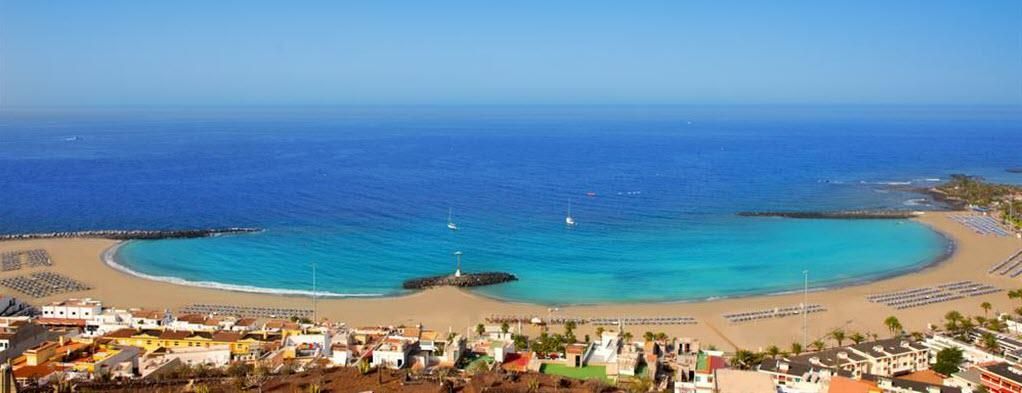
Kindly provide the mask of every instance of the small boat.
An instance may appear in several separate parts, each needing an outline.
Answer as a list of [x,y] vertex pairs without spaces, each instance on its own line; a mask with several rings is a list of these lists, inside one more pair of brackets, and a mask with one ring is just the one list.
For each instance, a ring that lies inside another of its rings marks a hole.
[[449,209],[449,215],[447,225],[448,228],[453,231],[457,231],[458,229],[457,225],[452,221],[452,209]]
[[565,218],[565,223],[568,227],[572,227],[576,225],[576,220],[572,217],[571,212],[571,203],[569,202],[568,210],[567,214]]

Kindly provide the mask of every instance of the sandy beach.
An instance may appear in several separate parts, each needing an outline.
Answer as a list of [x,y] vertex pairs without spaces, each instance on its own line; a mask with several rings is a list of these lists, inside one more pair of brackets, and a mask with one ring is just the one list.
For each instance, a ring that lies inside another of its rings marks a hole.
[[[802,317],[796,316],[741,323],[729,323],[721,314],[798,305],[803,300],[800,293],[681,303],[625,304],[571,306],[552,311],[541,305],[505,302],[476,295],[471,292],[452,288],[440,288],[399,297],[373,298],[318,299],[317,308],[320,317],[359,326],[375,324],[393,325],[423,323],[427,328],[463,331],[491,314],[512,314],[598,317],[690,316],[698,319],[698,324],[679,326],[630,326],[625,328],[639,337],[645,331],[663,331],[673,335],[696,337],[722,349],[744,348],[758,350],[772,344],[785,348],[802,339]],[[933,212],[916,219],[942,233],[956,243],[955,252],[943,262],[911,273],[878,281],[809,293],[809,304],[822,304],[828,311],[810,314],[808,320],[809,342],[822,337],[835,328],[889,335],[881,320],[891,315],[898,316],[907,331],[925,331],[927,323],[939,323],[948,310],[957,310],[967,315],[982,315],[981,302],[991,302],[994,311],[1010,312],[1022,304],[1001,292],[901,310],[869,302],[864,298],[870,294],[922,287],[963,280],[990,284],[1007,290],[1022,286],[1019,280],[987,274],[989,268],[1022,248],[1022,239],[977,234],[947,217],[947,213]],[[90,297],[102,300],[107,307],[173,309],[195,303],[312,308],[314,302],[308,297],[285,296],[236,292],[178,285],[139,278],[106,266],[101,257],[105,250],[116,245],[116,241],[93,239],[48,239],[0,242],[0,252],[41,248],[49,250],[55,265],[47,268],[28,268],[0,273],[0,278],[47,270],[66,275],[89,285],[94,289],[42,298],[31,298],[7,288],[1,290],[37,305],[71,297]],[[593,326],[581,326],[580,335],[593,331]]]

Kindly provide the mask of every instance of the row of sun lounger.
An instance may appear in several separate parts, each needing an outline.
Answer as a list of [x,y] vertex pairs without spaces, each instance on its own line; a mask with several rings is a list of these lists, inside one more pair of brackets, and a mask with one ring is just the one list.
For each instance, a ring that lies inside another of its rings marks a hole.
[[193,304],[182,308],[178,311],[184,313],[225,315],[241,317],[268,318],[311,317],[313,313],[310,309],[291,308],[261,307],[236,306],[232,305],[200,304]]
[[62,275],[50,272],[38,272],[25,276],[19,276],[11,277],[0,280],[0,285],[4,286],[33,297],[40,298],[68,292],[82,291],[91,289],[92,288],[82,283]]
[[944,294],[931,297],[923,298],[910,301],[904,301],[894,304],[889,304],[887,305],[899,310],[931,304],[944,302],[963,298],[966,296],[951,294]]
[[695,317],[593,317],[589,318],[583,317],[571,317],[565,316],[541,317],[529,315],[492,315],[486,318],[487,323],[530,323],[534,320],[537,319],[547,324],[564,324],[570,321],[579,324],[589,324],[596,325],[615,326],[619,324],[628,325],[674,325],[697,324]]
[[916,288],[914,289],[906,290],[895,292],[882,294],[878,294],[867,296],[868,301],[876,303],[885,303],[928,296],[940,293],[942,290],[938,288]]
[[868,301],[885,305],[898,309],[903,309],[960,299],[970,296],[978,296],[998,292],[1004,290],[991,285],[969,281],[958,281],[938,285],[931,287],[920,288],[867,296]]
[[997,236],[1009,236],[1012,234],[999,224],[996,219],[989,216],[955,214],[948,216],[953,220],[963,224],[977,233],[983,235],[991,234]]
[[953,290],[972,285],[976,284],[971,281],[966,281],[960,281],[937,285],[936,288],[948,290]]
[[804,308],[800,305],[762,310],[724,314],[723,317],[732,323],[753,321],[758,320],[782,317],[827,311],[822,305],[816,304],[808,304]]
[[1003,261],[993,266],[988,272],[989,274],[1009,275],[1015,277],[1022,273],[1022,250],[1019,251]]
[[588,321],[594,325],[611,325],[615,326],[619,324],[624,325],[688,325],[698,323],[694,317],[636,317],[624,318],[600,317],[598,318],[592,318]]
[[20,270],[23,266],[22,259],[23,254],[29,267],[37,267],[52,266],[52,261],[47,251],[42,249],[31,249],[33,250],[15,251],[11,251],[0,254],[0,270],[5,271]]

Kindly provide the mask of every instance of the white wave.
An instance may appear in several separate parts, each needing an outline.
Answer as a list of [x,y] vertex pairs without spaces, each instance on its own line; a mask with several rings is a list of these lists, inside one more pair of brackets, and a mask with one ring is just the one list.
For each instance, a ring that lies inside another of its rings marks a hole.
[[910,206],[927,205],[929,204],[927,199],[923,198],[916,198],[914,199],[910,199],[903,202],[903,205]]
[[329,298],[358,297],[380,297],[385,295],[369,293],[340,293],[321,291],[267,288],[245,285],[229,284],[211,281],[193,281],[171,276],[159,276],[138,272],[118,263],[115,258],[116,251],[124,243],[120,243],[105,250],[102,256],[103,261],[110,267],[123,273],[144,279],[169,283],[179,285],[248,293],[300,296],[313,296]]

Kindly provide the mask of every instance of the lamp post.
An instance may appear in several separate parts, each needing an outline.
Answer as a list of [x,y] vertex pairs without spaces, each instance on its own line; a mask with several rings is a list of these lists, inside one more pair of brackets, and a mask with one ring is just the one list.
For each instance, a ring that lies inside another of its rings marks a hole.
[[808,270],[803,270],[804,280],[804,289],[802,306],[803,322],[803,348],[808,348],[808,342],[807,319],[807,307],[808,285]]

